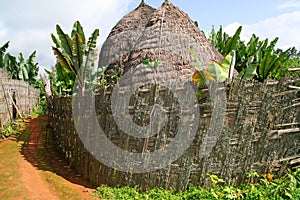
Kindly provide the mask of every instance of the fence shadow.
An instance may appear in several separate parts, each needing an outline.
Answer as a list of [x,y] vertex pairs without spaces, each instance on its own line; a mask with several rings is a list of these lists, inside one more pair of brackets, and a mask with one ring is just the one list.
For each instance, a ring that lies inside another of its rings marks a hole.
[[55,147],[52,138],[49,133],[49,130],[47,130],[47,116],[42,115],[38,117],[33,119],[26,119],[27,127],[23,132],[19,141],[21,140],[24,142],[20,152],[22,156],[36,168],[39,170],[50,171],[54,173],[68,181],[74,184],[80,185],[86,188],[94,189],[96,187],[89,182],[85,179],[67,164],[63,157],[59,153]]

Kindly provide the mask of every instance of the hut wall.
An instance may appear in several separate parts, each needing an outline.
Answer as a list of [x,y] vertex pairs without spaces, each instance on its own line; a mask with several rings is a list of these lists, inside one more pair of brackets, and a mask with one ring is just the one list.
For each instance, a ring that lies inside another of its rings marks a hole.
[[[121,172],[106,166],[95,159],[86,149],[79,138],[73,123],[72,112],[72,97],[51,97],[48,102],[49,121],[55,145],[70,165],[95,185],[106,184],[112,186],[128,185],[133,186],[137,185],[143,190],[155,187],[170,188],[180,190],[186,189],[188,185],[197,185],[206,186],[210,184],[207,174],[215,174],[224,179],[228,184],[247,182],[246,173],[250,171],[255,171],[259,173],[266,173],[269,169],[281,173],[287,166],[280,161],[291,159],[300,155],[300,119],[299,90],[290,89],[289,85],[294,83],[292,81],[270,82],[261,83],[253,81],[245,81],[237,80],[226,86],[227,102],[225,120],[221,135],[214,142],[206,140],[212,113],[212,103],[207,90],[203,89],[199,105],[200,113],[199,129],[192,144],[181,157],[163,169],[147,173],[138,174]],[[167,112],[168,120],[168,125],[164,127],[162,133],[155,135],[147,140],[135,138],[125,133],[119,129],[114,120],[110,108],[110,100],[111,92],[107,90],[97,96],[95,101],[96,111],[100,125],[109,139],[116,145],[127,151],[140,152],[147,148],[150,152],[161,148],[163,143],[168,143],[175,137],[174,133],[178,130],[178,121],[190,116],[177,116],[176,112]],[[167,107],[173,106],[173,110],[176,110],[177,102],[167,90],[155,86],[148,89],[137,92],[135,97],[138,103],[134,105],[132,116],[136,117],[137,123],[141,123],[139,114],[147,114],[147,105],[153,105],[153,99],[161,98]],[[213,150],[205,157],[201,157],[204,145]],[[80,116],[83,121],[88,115]],[[94,127],[86,127],[89,129]]]
[[40,92],[39,90],[32,87],[27,83],[23,81],[10,79],[6,73],[0,71],[0,78],[1,76],[0,83],[0,128],[13,118],[13,108],[15,108],[13,104],[13,93],[15,93],[15,97],[16,105],[19,111],[23,116],[32,112],[33,107],[38,105],[39,98]]

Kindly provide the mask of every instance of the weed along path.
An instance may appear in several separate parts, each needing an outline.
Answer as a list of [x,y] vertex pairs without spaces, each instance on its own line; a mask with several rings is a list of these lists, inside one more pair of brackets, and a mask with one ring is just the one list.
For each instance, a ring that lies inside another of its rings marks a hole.
[[20,138],[9,138],[0,143],[0,200],[9,199],[48,200],[84,200],[97,199],[93,195],[94,187],[84,180],[83,180],[73,171],[69,169],[63,161],[59,159],[52,145],[47,144],[47,148],[45,148],[43,137],[44,138],[46,131],[46,116],[41,116],[33,119],[25,120],[25,125]]

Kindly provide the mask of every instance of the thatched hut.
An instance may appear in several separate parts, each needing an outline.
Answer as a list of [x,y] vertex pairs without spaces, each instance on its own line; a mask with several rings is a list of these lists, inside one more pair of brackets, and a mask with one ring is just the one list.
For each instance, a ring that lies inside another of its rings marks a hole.
[[[162,78],[167,79],[189,78],[195,70],[195,62],[190,53],[191,46],[202,64],[206,66],[211,60],[215,60],[221,62],[223,59],[222,55],[215,49],[190,17],[167,0],[156,10],[143,2],[134,10],[122,18],[112,30],[103,46],[101,50],[99,62],[99,67],[104,66],[109,66],[108,69],[118,69],[122,68],[125,72],[131,69],[133,73],[137,69],[148,70],[142,69],[141,64],[144,60],[155,61],[160,61],[163,65],[157,66],[157,70]],[[139,72],[136,77],[142,77],[141,81],[145,81],[145,75]]]
[[10,79],[11,77],[8,75],[9,74],[0,68],[0,80],[6,79]]

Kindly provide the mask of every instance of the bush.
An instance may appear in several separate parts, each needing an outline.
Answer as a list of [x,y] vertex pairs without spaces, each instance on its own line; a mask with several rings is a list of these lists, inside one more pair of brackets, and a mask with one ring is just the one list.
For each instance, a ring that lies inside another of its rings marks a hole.
[[[267,200],[276,199],[300,199],[300,168],[295,171],[288,170],[284,176],[273,180],[273,176],[264,176],[260,178],[259,182],[240,185],[219,186],[219,183],[223,182],[223,180],[214,175],[209,175],[213,183],[211,187],[207,189],[195,186],[191,186],[185,191],[173,192],[175,191],[155,188],[144,192],[139,191],[137,187],[132,188],[128,186],[122,187],[114,187],[102,186],[97,188],[96,195],[103,199],[124,199],[128,200],[133,199],[153,199],[157,200],[162,199],[166,200],[170,199],[174,200],[178,199],[182,200],[215,199],[263,199]],[[251,174],[257,174],[256,172]]]

